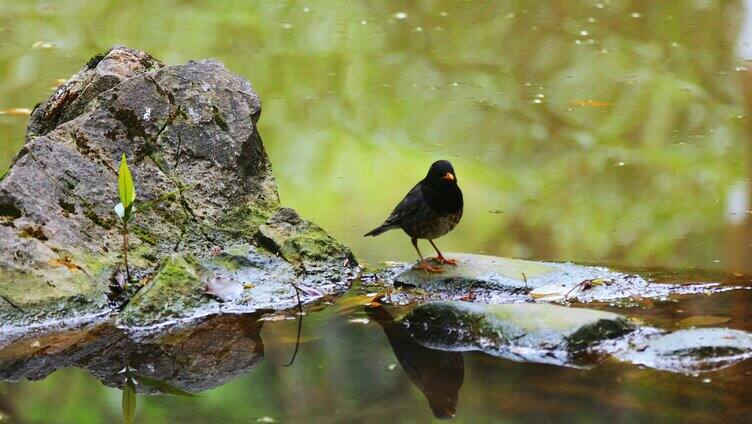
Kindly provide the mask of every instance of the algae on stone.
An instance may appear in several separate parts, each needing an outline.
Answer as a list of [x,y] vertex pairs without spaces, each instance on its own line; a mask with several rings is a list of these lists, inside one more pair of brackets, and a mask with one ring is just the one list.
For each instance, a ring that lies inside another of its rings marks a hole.
[[[262,310],[288,309],[296,306],[299,298],[301,302],[308,303],[326,294],[334,293],[347,282],[348,275],[333,275],[320,284],[311,287],[307,285],[312,277],[296,269],[295,265],[287,261],[282,256],[271,255],[265,250],[251,244],[231,245],[216,255],[203,258],[195,258],[186,254],[174,254],[170,256],[151,281],[136,294],[120,314],[119,324],[129,326],[147,326],[162,325],[176,319],[221,313],[247,313]],[[321,273],[312,274],[327,277],[326,269]],[[296,293],[296,287],[303,287],[300,293]]]
[[54,318],[62,314],[69,313],[83,315],[105,307],[107,299],[105,295],[106,287],[103,283],[93,284],[93,280],[81,269],[71,269],[63,266],[57,269],[53,267],[32,272],[0,268],[0,323],[10,323],[27,324]]
[[166,259],[146,286],[139,290],[119,315],[119,322],[125,325],[144,325],[177,318],[184,318],[194,313],[197,308],[212,301],[204,295],[200,266],[195,259],[185,255],[175,255]]
[[261,244],[284,258],[290,263],[304,267],[315,267],[319,264],[331,261],[348,261],[355,263],[354,257],[346,247],[331,237],[321,228],[312,222],[304,220],[291,208],[281,208],[261,226],[259,226],[258,237]]

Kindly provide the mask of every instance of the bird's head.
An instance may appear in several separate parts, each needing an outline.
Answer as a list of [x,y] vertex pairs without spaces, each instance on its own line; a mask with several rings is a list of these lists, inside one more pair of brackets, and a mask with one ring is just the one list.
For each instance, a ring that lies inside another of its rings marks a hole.
[[426,177],[426,181],[434,185],[457,185],[457,180],[453,165],[448,160],[440,160],[433,163],[430,168]]

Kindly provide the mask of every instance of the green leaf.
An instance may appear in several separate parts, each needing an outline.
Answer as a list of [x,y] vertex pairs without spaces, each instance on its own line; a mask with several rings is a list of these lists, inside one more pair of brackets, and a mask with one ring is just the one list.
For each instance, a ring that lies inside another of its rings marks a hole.
[[135,416],[136,404],[136,397],[135,384],[129,373],[126,371],[126,379],[123,390],[122,403],[123,417],[125,424],[132,424]]
[[122,155],[118,174],[119,176],[118,180],[119,196],[125,210],[126,217],[130,216],[131,209],[136,197],[135,188],[131,173],[128,167],[125,154]]
[[161,391],[161,392],[179,396],[190,397],[198,397],[197,395],[186,391],[176,386],[170,384],[166,382],[154,378],[139,374],[133,374],[134,378],[139,382],[145,385],[152,387]]

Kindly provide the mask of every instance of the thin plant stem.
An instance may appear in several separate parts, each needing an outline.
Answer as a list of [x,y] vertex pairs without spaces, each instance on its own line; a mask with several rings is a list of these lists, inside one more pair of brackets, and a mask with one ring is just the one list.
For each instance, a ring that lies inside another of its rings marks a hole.
[[128,229],[127,222],[124,222],[123,227],[123,254],[126,272],[126,279],[127,277],[126,285],[130,284],[131,278],[129,269],[128,258],[128,252],[129,248],[128,241]]

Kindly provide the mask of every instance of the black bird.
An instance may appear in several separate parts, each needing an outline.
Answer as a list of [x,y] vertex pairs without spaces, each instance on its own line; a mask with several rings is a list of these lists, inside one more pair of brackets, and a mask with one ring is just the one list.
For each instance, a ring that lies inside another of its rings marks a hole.
[[439,160],[432,164],[425,178],[416,184],[396,207],[383,224],[369,232],[364,236],[375,236],[392,229],[400,228],[411,237],[411,241],[420,258],[418,267],[428,272],[441,272],[442,268],[430,265],[423,257],[417,245],[417,239],[427,239],[438,253],[436,260],[442,264],[456,265],[456,260],[445,258],[432,241],[450,232],[460,221],[463,211],[463,199],[452,164],[445,160]]

